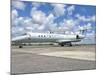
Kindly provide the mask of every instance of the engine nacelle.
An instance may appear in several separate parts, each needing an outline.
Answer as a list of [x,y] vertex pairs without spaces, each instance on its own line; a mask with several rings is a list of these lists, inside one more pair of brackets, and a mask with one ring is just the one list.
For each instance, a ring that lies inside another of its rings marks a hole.
[[76,35],[76,39],[82,39],[86,37],[83,35]]
[[79,35],[76,35],[76,39],[80,39]]

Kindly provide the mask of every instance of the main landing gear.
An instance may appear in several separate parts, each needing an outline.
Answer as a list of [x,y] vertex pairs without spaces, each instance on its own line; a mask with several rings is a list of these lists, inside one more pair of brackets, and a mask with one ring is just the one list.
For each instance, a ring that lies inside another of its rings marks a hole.
[[69,43],[69,46],[72,46],[72,43]]
[[24,47],[20,45],[19,48],[23,48]]
[[65,45],[63,44],[59,44],[63,47]]
[[63,46],[67,44],[68,46],[72,46],[72,45],[71,41],[70,43],[59,43],[59,45],[63,47]]

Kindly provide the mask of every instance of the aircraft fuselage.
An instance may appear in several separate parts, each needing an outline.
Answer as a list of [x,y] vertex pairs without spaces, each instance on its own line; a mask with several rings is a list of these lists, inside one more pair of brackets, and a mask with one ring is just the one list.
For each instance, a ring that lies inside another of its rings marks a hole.
[[15,38],[13,40],[12,38],[12,42],[19,43],[31,43],[35,42],[33,43],[39,42],[40,43],[45,42],[49,42],[62,43],[75,42],[82,41],[80,40],[84,38],[84,36],[82,35],[73,35],[61,34],[47,33],[29,33]]

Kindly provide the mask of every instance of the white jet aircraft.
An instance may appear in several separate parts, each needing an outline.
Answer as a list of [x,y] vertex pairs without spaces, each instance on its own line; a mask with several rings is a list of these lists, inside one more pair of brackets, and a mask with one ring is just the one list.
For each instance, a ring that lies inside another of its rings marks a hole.
[[73,34],[67,35],[69,34],[64,34],[50,33],[37,33],[29,32],[24,34],[20,36],[18,36],[14,38],[12,38],[12,42],[13,42],[19,45],[19,48],[22,48],[24,46],[21,44],[26,43],[38,43],[36,42],[40,43],[47,42],[57,43],[61,46],[63,46],[67,44],[70,46],[72,46],[72,42],[78,42],[85,38],[85,35],[83,34],[85,30],[79,30],[82,32],[79,34]]

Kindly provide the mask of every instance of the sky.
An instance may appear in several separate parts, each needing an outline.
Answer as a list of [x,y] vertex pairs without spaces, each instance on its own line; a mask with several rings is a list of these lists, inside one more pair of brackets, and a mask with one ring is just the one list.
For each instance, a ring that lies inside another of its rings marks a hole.
[[54,31],[52,32],[60,31],[58,32],[64,31],[66,35],[67,34],[78,34],[79,32],[78,30],[85,28],[89,29],[85,35],[86,35],[86,38],[80,42],[82,43],[91,44],[95,44],[96,27],[96,6],[84,5],[67,4],[48,3],[33,2],[29,1],[18,1],[12,0],[11,7],[11,18],[12,22],[11,25],[12,37],[20,35],[26,32],[43,32]]

